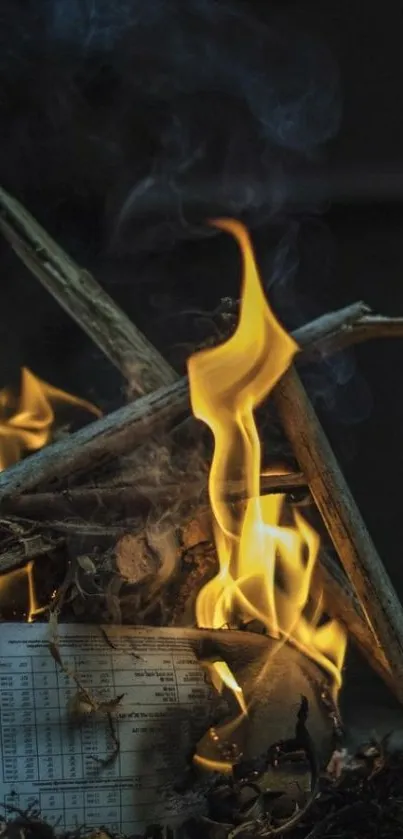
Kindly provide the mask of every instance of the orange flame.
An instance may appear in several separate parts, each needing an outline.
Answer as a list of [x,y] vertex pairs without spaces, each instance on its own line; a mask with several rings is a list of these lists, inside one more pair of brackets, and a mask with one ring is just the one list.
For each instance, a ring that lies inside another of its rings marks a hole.
[[[285,496],[276,495],[260,496],[261,448],[253,411],[268,395],[289,366],[298,350],[298,346],[277,321],[265,298],[247,231],[239,222],[219,219],[214,225],[233,235],[240,246],[243,258],[243,284],[238,326],[233,336],[220,346],[193,354],[188,363],[192,409],[196,417],[204,421],[213,431],[215,445],[209,480],[209,494],[213,514],[215,538],[219,562],[219,572],[200,592],[195,606],[198,626],[218,628],[258,618],[265,626],[270,635],[284,641],[288,639],[302,649],[331,675],[335,698],[341,683],[341,673],[346,643],[344,632],[336,621],[323,620],[321,604],[313,609],[310,600],[311,579],[319,548],[319,536],[298,512],[293,513],[293,527],[280,524],[285,511]],[[225,486],[228,481],[244,479],[247,489],[247,503],[234,508],[226,499]]]
[[[17,399],[11,388],[5,388],[0,391],[0,472],[18,461],[27,453],[38,450],[50,442],[53,430],[56,423],[56,414],[63,405],[82,409],[98,417],[102,414],[92,403],[78,398],[42,381],[27,368],[22,368],[20,393]],[[26,588],[26,598],[28,602],[27,621],[30,622],[48,608],[39,606],[36,595],[33,571],[34,564],[32,560],[24,566],[13,571],[0,575],[0,613],[3,606],[8,609],[15,593],[19,604],[21,600],[21,593]]]
[[19,396],[17,400],[9,387],[0,391],[0,471],[19,461],[25,453],[40,449],[50,441],[52,430],[55,420],[55,410],[62,405],[75,406],[83,409],[97,416],[101,415],[100,411],[92,404],[62,391],[42,381],[27,368],[23,368],[21,372],[21,387]]

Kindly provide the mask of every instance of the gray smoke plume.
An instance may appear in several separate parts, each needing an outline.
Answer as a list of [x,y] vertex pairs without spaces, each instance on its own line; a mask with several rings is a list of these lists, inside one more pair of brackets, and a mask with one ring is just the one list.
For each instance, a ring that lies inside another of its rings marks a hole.
[[[4,181],[51,194],[60,207],[75,195],[81,203],[98,200],[98,206],[106,210],[115,250],[137,253],[193,236],[209,214],[223,212],[241,215],[251,224],[267,219],[282,208],[282,184],[303,159],[315,160],[321,146],[336,134],[340,121],[341,105],[337,69],[324,44],[277,21],[265,26],[234,1],[208,0],[156,0],[152,3],[127,0],[3,0],[1,15],[0,43],[1,119],[5,129],[0,145],[3,160],[0,171]],[[259,185],[274,178],[275,186],[267,201]]]
[[[151,3],[128,0],[3,0],[0,16],[0,118],[3,128],[0,140],[0,182],[18,196],[83,264],[109,247],[109,275],[122,285],[134,284],[134,277],[153,277],[153,292],[169,289],[175,308],[215,308],[223,294],[238,295],[238,263],[227,262],[227,248],[205,223],[206,218],[222,214],[242,218],[260,241],[258,256],[272,302],[281,318],[290,329],[320,312],[314,289],[309,296],[304,278],[309,274],[320,289],[323,285],[323,270],[306,257],[304,210],[315,213],[318,192],[299,202],[297,211],[287,204],[288,183],[306,160],[315,168],[320,164],[322,146],[337,133],[342,112],[337,68],[324,44],[294,29],[278,17],[265,25],[255,19],[251,8],[226,0],[155,0]],[[311,391],[330,411],[358,419],[368,411],[368,400],[362,396],[356,408],[349,397],[347,414],[342,399],[352,381],[357,382],[351,357],[343,354],[308,372]],[[132,303],[135,322],[150,321],[149,316]],[[270,234],[275,224],[280,236]],[[102,277],[103,263],[95,272]]]

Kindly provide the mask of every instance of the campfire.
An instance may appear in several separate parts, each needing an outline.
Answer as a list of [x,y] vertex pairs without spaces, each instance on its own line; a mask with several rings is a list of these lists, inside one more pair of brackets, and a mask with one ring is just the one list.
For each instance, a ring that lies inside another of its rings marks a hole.
[[[159,824],[177,827],[186,821],[194,835],[269,835],[290,830],[317,807],[321,776],[338,780],[343,771],[343,730],[338,707],[347,639],[351,641],[401,702],[403,698],[403,611],[302,384],[303,361],[370,339],[403,334],[403,320],[372,316],[362,302],[322,317],[289,334],[277,320],[264,294],[249,234],[241,223],[223,218],[210,223],[236,240],[242,256],[243,274],[239,311],[224,318],[220,342],[193,352],[188,361],[188,378],[179,376],[91,277],[71,260],[12,197],[0,189],[0,229],[18,256],[112,361],[138,397],[105,417],[96,407],[41,381],[29,370],[23,369],[19,394],[6,389],[1,392],[0,502],[2,506],[1,605],[27,598],[23,610],[17,605],[11,617],[31,623],[17,625],[15,640],[5,630],[0,653],[5,662],[15,643],[22,673],[29,660],[34,678],[31,701],[44,703],[43,715],[36,710],[35,732],[39,742],[46,728],[50,756],[57,748],[47,704],[50,680],[59,690],[58,744],[65,764],[48,763],[43,777],[26,768],[22,797],[39,790],[41,818],[63,810],[62,827],[71,830],[70,806],[78,822],[134,832],[147,828],[153,806]],[[133,736],[169,737],[176,728],[180,754],[173,747],[155,769],[149,745],[134,769],[128,762]],[[288,441],[292,457],[275,463],[260,423],[260,411],[266,410],[271,422]],[[17,779],[6,749],[3,794],[11,808]],[[322,520],[316,529],[297,503],[300,492],[313,501]],[[156,778],[152,800],[141,800],[148,760]],[[79,412],[85,423],[77,430],[69,431],[65,415]],[[160,708],[151,728],[144,727],[153,702]],[[68,746],[74,736],[82,749],[81,764]],[[95,790],[101,784],[109,803],[108,815]],[[53,781],[64,806],[51,802]],[[105,726],[108,730],[102,755],[97,751]],[[39,819],[38,811],[30,807],[23,818]],[[334,552],[321,539],[322,522]],[[7,737],[17,724],[8,720]],[[42,700],[33,696],[39,684]]]

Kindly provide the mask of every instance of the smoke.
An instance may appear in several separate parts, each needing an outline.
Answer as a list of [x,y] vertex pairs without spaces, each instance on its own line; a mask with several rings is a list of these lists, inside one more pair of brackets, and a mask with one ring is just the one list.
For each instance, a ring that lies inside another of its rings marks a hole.
[[[221,211],[262,221],[263,204],[266,218],[279,209],[282,179],[302,157],[314,158],[319,147],[336,134],[340,119],[340,100],[337,69],[323,44],[274,20],[272,26],[266,26],[236,4],[217,0],[155,0],[150,4],[135,0],[38,0],[18,15],[15,0],[6,0],[4,16],[12,22],[7,31],[7,42],[15,58],[3,62],[3,71],[14,83],[28,59],[36,82],[29,105],[27,92],[19,134],[28,158],[30,142],[39,157],[28,179],[45,185],[57,184],[78,190],[82,200],[96,190],[105,203],[114,251],[151,250],[198,234],[207,214]],[[277,186],[269,200],[261,194],[260,183],[275,174]],[[41,124],[42,148],[34,134]],[[56,148],[60,170],[56,172]]]
[[[116,43],[125,31],[128,25],[136,19],[133,3],[129,0],[119,0],[115,3],[105,0],[55,0],[49,3],[47,19],[47,36],[50,41],[79,46],[81,52],[89,54],[94,51],[99,51],[105,53],[113,49]],[[153,5],[146,5],[142,14],[152,20],[153,15]]]
[[[326,49],[309,37],[263,26],[236,6],[202,0],[188,0],[184,3],[161,4],[152,22],[138,18],[128,36],[131,48],[122,64],[123,75],[131,81],[135,98],[141,88],[147,101],[159,116],[157,148],[147,172],[130,187],[121,185],[122,203],[118,212],[114,244],[132,250],[171,246],[179,239],[212,234],[201,226],[206,217],[221,213],[242,216],[249,225],[268,218],[281,207],[281,185],[289,169],[304,157],[314,157],[319,147],[336,133],[340,118],[340,102],[337,71]],[[276,189],[264,196],[257,186],[275,175]]]
[[[90,245],[105,245],[105,236],[112,235],[112,247],[125,253],[156,249],[196,234],[209,211],[246,215],[248,221],[262,220],[262,202],[266,217],[279,211],[283,179],[302,158],[314,159],[320,146],[337,133],[341,109],[337,69],[324,44],[277,21],[266,27],[235,3],[216,0],[155,0],[152,4],[129,0],[3,0],[0,33],[0,116],[2,123],[0,178],[15,192],[45,197],[49,215],[63,211],[65,236],[81,224],[91,209],[93,221]],[[267,202],[262,195],[260,184],[275,174],[277,187]]]
[[[260,247],[262,271],[269,299],[287,329],[293,330],[329,311],[329,306],[324,302],[328,296],[328,287],[332,264],[332,241],[326,225],[317,218],[303,221],[290,220],[280,236],[277,244],[270,249]],[[372,397],[367,383],[358,369],[353,351],[347,350],[335,354],[325,355],[302,367],[302,375],[309,394],[316,408],[331,421],[335,421],[344,428],[342,446],[346,457],[350,457],[352,441],[346,437],[345,427],[356,425],[369,417],[372,407]],[[316,290],[315,296],[308,289]],[[259,236],[257,242],[259,249]]]
[[[92,254],[109,252],[112,262],[118,255],[134,260],[126,274],[137,277],[140,254],[177,251],[176,263],[162,260],[156,271],[160,288],[172,287],[172,266],[183,265],[174,282],[181,287],[177,295],[185,309],[194,290],[186,291],[200,274],[213,287],[218,268],[210,271],[218,241],[204,251],[182,250],[181,240],[217,235],[204,224],[206,217],[223,213],[241,218],[262,237],[259,256],[271,300],[281,318],[290,329],[325,310],[307,291],[306,275],[313,276],[317,287],[324,285],[324,265],[307,264],[304,224],[286,203],[287,185],[304,161],[320,162],[323,145],[337,134],[341,116],[341,99],[337,67],[324,44],[276,17],[267,26],[253,18],[253,12],[227,0],[155,0],[151,3],[126,0],[2,0],[0,34],[0,117],[3,128],[0,140],[0,183],[21,198],[68,250],[86,265]],[[351,356],[345,352],[306,371],[307,384],[318,403],[348,422],[362,418],[369,409],[365,386],[357,377]],[[274,224],[283,231],[277,248],[268,234]],[[117,282],[125,283],[120,263],[116,263]],[[141,327],[141,312],[127,310]],[[207,265],[193,267],[199,256]],[[218,288],[214,305],[225,290]]]

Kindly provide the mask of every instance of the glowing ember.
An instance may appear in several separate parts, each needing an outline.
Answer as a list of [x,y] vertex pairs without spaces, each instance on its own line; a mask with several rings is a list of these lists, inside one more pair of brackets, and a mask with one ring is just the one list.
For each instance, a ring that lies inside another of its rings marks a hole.
[[[215,538],[219,562],[219,573],[200,592],[196,605],[197,622],[200,627],[220,628],[257,619],[265,625],[269,634],[281,643],[288,639],[330,673],[335,699],[339,690],[346,642],[344,632],[337,622],[324,619],[320,603],[312,604],[310,596],[311,579],[319,547],[319,537],[299,513],[285,509],[285,496],[276,495],[260,496],[261,449],[253,411],[268,395],[292,362],[299,348],[277,321],[265,298],[247,231],[239,222],[221,219],[214,225],[234,235],[240,246],[243,258],[243,288],[238,326],[233,336],[220,346],[193,354],[188,363],[192,407],[194,414],[212,429],[215,446],[209,481],[209,492],[214,522]],[[224,489],[226,482],[242,478],[247,486],[247,503],[236,507],[227,501]],[[285,512],[292,525],[283,525]],[[230,683],[227,673],[226,684]]]
[[63,405],[80,408],[97,416],[101,415],[100,411],[90,403],[62,391],[42,381],[27,368],[23,368],[21,372],[21,388],[17,400],[10,388],[4,388],[0,393],[0,471],[20,460],[24,454],[40,449],[50,441],[57,408]]

